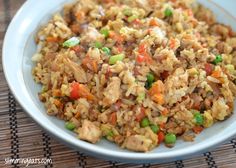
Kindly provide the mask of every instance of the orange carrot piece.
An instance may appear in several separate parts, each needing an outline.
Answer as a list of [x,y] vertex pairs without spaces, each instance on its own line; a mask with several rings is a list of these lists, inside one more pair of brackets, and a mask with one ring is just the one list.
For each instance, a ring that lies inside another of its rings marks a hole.
[[159,26],[159,24],[156,19],[151,19],[149,25],[152,26]]
[[60,41],[60,39],[56,37],[47,37],[46,40],[48,42],[54,42],[55,43]]
[[110,116],[109,122],[113,125],[116,125],[117,121],[117,117],[116,112],[113,112]]
[[154,95],[153,94],[152,98],[155,102],[161,105],[163,105],[165,103],[164,99],[164,95],[159,93],[158,93]]
[[162,112],[161,110],[161,114],[164,116],[168,116],[167,115],[169,112],[167,108],[165,108]]
[[160,131],[159,130],[158,137],[158,144],[159,144],[164,141],[165,136],[164,132]]
[[194,126],[192,129],[194,133],[198,134],[202,132],[203,128],[204,127],[198,126]]

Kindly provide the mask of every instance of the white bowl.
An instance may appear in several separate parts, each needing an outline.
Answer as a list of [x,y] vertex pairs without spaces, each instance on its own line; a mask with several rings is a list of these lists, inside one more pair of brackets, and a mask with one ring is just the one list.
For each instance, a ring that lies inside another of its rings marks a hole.
[[[224,141],[233,136],[236,132],[236,114],[233,114],[230,118],[223,122],[216,124],[212,127],[203,131],[200,135],[198,135],[194,142],[183,142],[182,140],[178,140],[174,148],[167,148],[162,145],[150,152],[146,153],[137,153],[125,150],[120,148],[114,144],[104,140],[96,144],[91,144],[80,140],[76,138],[76,135],[66,130],[62,121],[47,115],[43,106],[39,100],[37,94],[41,87],[35,83],[32,78],[31,71],[33,65],[31,58],[36,49],[36,45],[34,41],[34,36],[39,26],[46,22],[52,15],[52,14],[61,9],[64,3],[72,1],[73,0],[52,0],[48,1],[44,0],[37,1],[33,0],[28,0],[20,9],[12,21],[6,34],[3,47],[3,66],[6,78],[12,92],[18,101],[28,114],[42,127],[51,134],[74,149],[108,160],[123,161],[137,163],[162,162],[179,159],[194,154],[205,151],[211,147]],[[230,25],[236,30],[236,22],[234,18],[211,2],[204,0],[199,0],[199,2],[212,9],[220,22]],[[223,1],[217,0],[218,3],[225,6],[231,7],[236,5],[235,1]]]

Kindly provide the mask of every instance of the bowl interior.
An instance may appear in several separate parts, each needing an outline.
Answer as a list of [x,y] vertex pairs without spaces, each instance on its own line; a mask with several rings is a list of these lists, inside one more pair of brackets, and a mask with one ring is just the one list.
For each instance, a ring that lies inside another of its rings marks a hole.
[[[228,120],[216,124],[212,127],[207,129],[197,136],[194,142],[183,142],[182,140],[178,140],[174,148],[167,148],[162,145],[150,152],[145,154],[128,151],[120,148],[114,144],[104,140],[94,145],[80,140],[72,132],[68,131],[64,128],[64,122],[54,117],[51,117],[46,114],[43,104],[39,101],[38,96],[41,86],[35,83],[32,77],[31,72],[34,65],[31,59],[37,48],[34,39],[36,33],[39,27],[46,23],[55,12],[60,10],[63,3],[73,1],[71,0],[55,0],[45,3],[37,1],[29,0],[15,18],[9,28],[5,41],[3,60],[6,77],[12,91],[19,102],[26,110],[41,126],[60,139],[73,147],[97,156],[103,157],[105,156],[110,159],[143,161],[145,160],[150,161],[163,161],[166,159],[176,159],[185,155],[192,154],[201,150],[205,150],[207,148],[224,140],[236,132],[236,114],[233,114]],[[236,29],[236,20],[230,16],[220,8],[214,5],[211,1],[199,0],[203,5],[213,10],[219,22],[232,26],[235,31]],[[18,39],[13,44],[15,51],[11,51],[9,43],[12,36],[18,34]],[[36,5],[38,10],[33,9]],[[30,12],[33,15],[26,15]]]

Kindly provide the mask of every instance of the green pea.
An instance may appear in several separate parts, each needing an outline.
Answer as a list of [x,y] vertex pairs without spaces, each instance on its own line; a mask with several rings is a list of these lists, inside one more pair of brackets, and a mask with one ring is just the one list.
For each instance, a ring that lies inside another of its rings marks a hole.
[[109,37],[109,30],[105,28],[103,29],[101,29],[100,33],[103,34],[106,38]]
[[116,64],[117,61],[122,61],[124,59],[125,55],[123,54],[119,54],[117,55],[111,56],[109,60],[109,64],[112,65]]
[[100,48],[98,49],[102,48],[102,43],[98,42],[95,42],[94,46],[97,48]]
[[152,124],[150,127],[154,133],[158,133],[159,131],[159,126],[155,125]]
[[107,47],[103,47],[102,50],[104,52],[108,55],[112,54],[111,53],[110,49]]
[[167,133],[169,134],[166,134],[164,139],[166,144],[174,144],[176,141],[176,135],[172,133]]
[[198,112],[194,114],[194,118],[197,125],[202,125],[204,123],[204,119],[203,115]]
[[173,13],[171,9],[167,8],[164,13],[166,17],[169,17],[173,15]]
[[150,84],[154,82],[155,78],[153,74],[152,73],[148,73],[146,77],[147,77],[147,82]]
[[145,117],[145,118],[142,119],[140,125],[141,123],[141,127],[144,127],[142,128],[149,126],[150,124],[150,123],[149,119]]
[[69,47],[67,48],[73,47],[79,44],[80,42],[80,41],[77,37],[73,37],[69,39],[63,43],[63,47]]
[[222,57],[219,53],[218,55],[216,55],[215,59],[212,63],[215,65],[223,61]]
[[75,128],[76,127],[74,123],[70,122],[66,122],[65,125],[65,127],[69,130],[73,131]]
[[146,77],[147,77],[147,82],[146,80],[145,87],[146,89],[150,89],[152,86],[152,85],[155,80],[155,78],[153,74],[152,73],[148,73]]

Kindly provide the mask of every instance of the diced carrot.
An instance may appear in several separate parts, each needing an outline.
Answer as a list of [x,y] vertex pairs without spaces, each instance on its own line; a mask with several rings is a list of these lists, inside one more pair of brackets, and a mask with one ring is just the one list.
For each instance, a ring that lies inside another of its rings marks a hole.
[[79,19],[79,21],[84,19],[85,17],[85,13],[81,11],[80,11],[76,13],[76,17],[78,21]]
[[194,126],[192,129],[194,133],[198,134],[202,132],[203,128],[204,127],[198,126]]
[[145,112],[145,108],[143,107],[141,107],[141,110],[139,114],[137,115],[136,116],[136,121],[139,122],[146,116]]
[[77,82],[73,82],[71,85],[71,87],[70,98],[75,100],[81,97],[84,98],[88,99],[86,100],[91,100],[91,101],[95,100],[95,97],[91,94],[89,90],[85,85],[81,84],[80,84]]
[[145,57],[142,55],[138,55],[136,59],[136,60],[138,63],[142,63],[145,62]]
[[138,51],[140,54],[145,53],[146,53],[146,49],[147,47],[145,43],[143,43],[139,45]]
[[60,100],[56,99],[55,98],[54,103],[58,108],[61,108],[62,106],[62,104]]
[[72,46],[71,50],[75,51],[76,54],[80,53],[82,49],[81,46],[77,45],[73,47]]
[[161,129],[164,129],[166,125],[165,123],[160,123],[159,125]]
[[221,76],[221,72],[218,70],[216,70],[212,72],[211,76],[215,78],[220,78]]
[[48,42],[54,42],[55,43],[60,41],[60,39],[56,37],[47,37],[46,40]]
[[109,37],[116,41],[116,42],[121,43],[124,41],[124,37],[112,31],[109,32]]
[[164,141],[165,136],[164,132],[160,131],[158,133],[158,144],[159,144]]
[[140,25],[141,23],[140,19],[135,19],[132,23],[136,25]]
[[93,60],[91,63],[92,65],[93,71],[96,73],[98,70],[97,62]]
[[116,112],[114,112],[110,115],[109,122],[110,123],[113,125],[116,125],[117,121],[117,117]]
[[87,98],[85,99],[91,100],[95,100],[95,97],[91,94],[89,90],[85,85],[81,84],[79,86],[79,93],[80,97]]
[[75,114],[74,118],[75,117],[77,119],[79,119],[81,115],[79,111]]
[[159,24],[156,19],[151,19],[149,25],[152,26],[159,26]]
[[97,72],[98,70],[97,62],[89,57],[90,56],[86,56],[82,61],[82,65],[90,70],[94,72]]
[[52,91],[52,95],[55,97],[60,97],[61,96],[61,92],[60,89],[55,89]]
[[169,45],[171,49],[174,49],[176,45],[176,40],[174,39],[170,39]]
[[153,84],[149,91],[149,94],[152,96],[156,94],[159,94],[164,92],[165,87],[162,81],[160,80],[159,80],[154,83]]
[[156,94],[152,96],[152,100],[153,100],[157,103],[161,105],[163,105],[165,103],[164,99],[164,95],[159,93]]
[[79,88],[80,84],[76,82],[73,82],[71,85],[71,87],[70,98],[75,100],[79,98]]
[[113,39],[115,36],[115,32],[113,31],[109,31],[109,37]]
[[169,112],[167,108],[165,108],[162,112],[161,110],[161,114],[164,116],[168,116],[167,115]]

